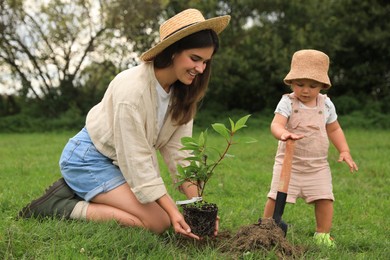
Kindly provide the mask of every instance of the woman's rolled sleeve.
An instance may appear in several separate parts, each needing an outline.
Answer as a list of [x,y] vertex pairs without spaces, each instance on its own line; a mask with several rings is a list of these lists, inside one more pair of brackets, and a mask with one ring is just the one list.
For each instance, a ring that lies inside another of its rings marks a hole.
[[161,177],[157,178],[156,178],[149,182],[138,186],[131,189],[139,201],[144,204],[147,203],[155,201],[167,193],[164,183]]

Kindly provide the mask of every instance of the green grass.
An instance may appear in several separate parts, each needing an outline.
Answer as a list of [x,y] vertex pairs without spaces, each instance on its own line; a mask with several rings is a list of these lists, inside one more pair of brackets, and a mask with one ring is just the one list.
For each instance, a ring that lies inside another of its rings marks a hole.
[[[16,220],[15,216],[24,205],[41,194],[47,186],[60,177],[58,160],[63,147],[67,141],[76,132],[20,134],[0,134],[0,259],[227,259],[231,258],[211,246],[200,247],[191,242],[184,247],[180,245],[180,240],[171,230],[160,236],[140,229],[122,227],[113,222],[107,223],[96,223],[77,221],[43,220]],[[290,226],[287,238],[293,245],[301,245],[307,248],[304,259],[387,259],[390,254],[390,218],[389,181],[390,166],[389,162],[390,136],[388,131],[345,130],[355,160],[359,166],[359,173],[350,174],[346,165],[337,163],[338,155],[332,146],[330,150],[329,160],[332,168],[334,189],[336,200],[332,234],[336,239],[338,246],[335,250],[322,250],[311,243],[315,225],[313,207],[305,204],[301,199],[296,205],[287,205],[283,218]],[[261,215],[270,183],[274,155],[276,148],[276,141],[265,128],[251,127],[240,133],[260,140],[256,144],[234,146],[231,152],[236,158],[226,160],[208,185],[205,196],[206,200],[217,203],[220,209],[219,214],[221,218],[220,230],[234,232],[241,226],[254,223]],[[242,259],[275,259],[275,254],[264,252],[253,252],[242,257]],[[162,173],[173,199],[183,199],[183,196],[174,190],[165,167],[162,167]],[[215,142],[219,138],[210,134],[211,141]]]

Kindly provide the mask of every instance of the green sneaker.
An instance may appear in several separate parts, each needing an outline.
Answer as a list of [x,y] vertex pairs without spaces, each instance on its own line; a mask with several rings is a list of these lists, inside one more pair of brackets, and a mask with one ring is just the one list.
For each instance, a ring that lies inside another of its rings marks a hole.
[[317,231],[314,235],[314,239],[315,243],[319,246],[325,246],[331,248],[336,246],[336,244],[333,237],[331,237],[329,233],[317,233]]
[[75,194],[66,183],[64,179],[60,178],[49,187],[42,196],[34,200],[23,208],[18,214],[18,218],[28,218],[35,217],[40,218],[49,217],[56,218],[54,217],[69,219],[69,217],[76,204],[82,199]]

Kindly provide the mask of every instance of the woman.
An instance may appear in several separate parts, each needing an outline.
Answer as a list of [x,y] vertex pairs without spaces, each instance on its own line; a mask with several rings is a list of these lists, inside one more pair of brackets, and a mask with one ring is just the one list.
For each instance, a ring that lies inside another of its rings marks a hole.
[[[168,193],[159,172],[157,157],[157,150],[160,152],[173,178],[175,178],[177,163],[182,164],[188,155],[185,151],[180,151],[182,137],[192,135],[192,126],[198,102],[202,99],[206,91],[210,76],[210,63],[219,46],[218,34],[224,30],[230,21],[230,16],[222,16],[205,20],[202,14],[196,9],[188,9],[171,18],[160,26],[160,42],[141,56],[142,64],[122,72],[116,76],[110,84],[101,102],[90,110],[86,119],[86,125],[75,137],[71,138],[65,147],[60,159],[60,167],[63,178],[53,184],[44,195],[26,206],[18,215],[27,219],[32,216],[54,216],[75,219],[85,219],[93,221],[115,220],[126,226],[142,227],[157,233],[162,233],[172,225],[176,232],[192,238],[199,239],[191,230]],[[188,198],[197,197],[196,188],[185,183],[179,188]],[[217,224],[215,234],[219,231]]]

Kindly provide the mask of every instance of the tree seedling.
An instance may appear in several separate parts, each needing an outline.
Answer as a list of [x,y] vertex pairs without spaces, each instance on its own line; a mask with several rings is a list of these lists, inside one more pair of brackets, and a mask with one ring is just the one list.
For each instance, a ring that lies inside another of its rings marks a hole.
[[[198,197],[202,197],[207,184],[210,179],[213,175],[216,168],[226,157],[235,157],[228,152],[232,145],[237,144],[236,135],[238,131],[246,127],[246,123],[250,115],[246,115],[235,122],[229,117],[230,129],[221,123],[215,123],[211,125],[214,131],[224,138],[226,144],[223,150],[219,150],[213,147],[209,147],[207,142],[208,140],[208,130],[202,131],[197,139],[192,137],[184,137],[180,140],[183,146],[180,150],[190,150],[191,156],[184,159],[190,163],[186,166],[178,165],[177,169],[179,175],[177,185],[178,186],[186,182],[197,186]],[[257,142],[252,138],[247,138],[239,141],[247,143]]]

